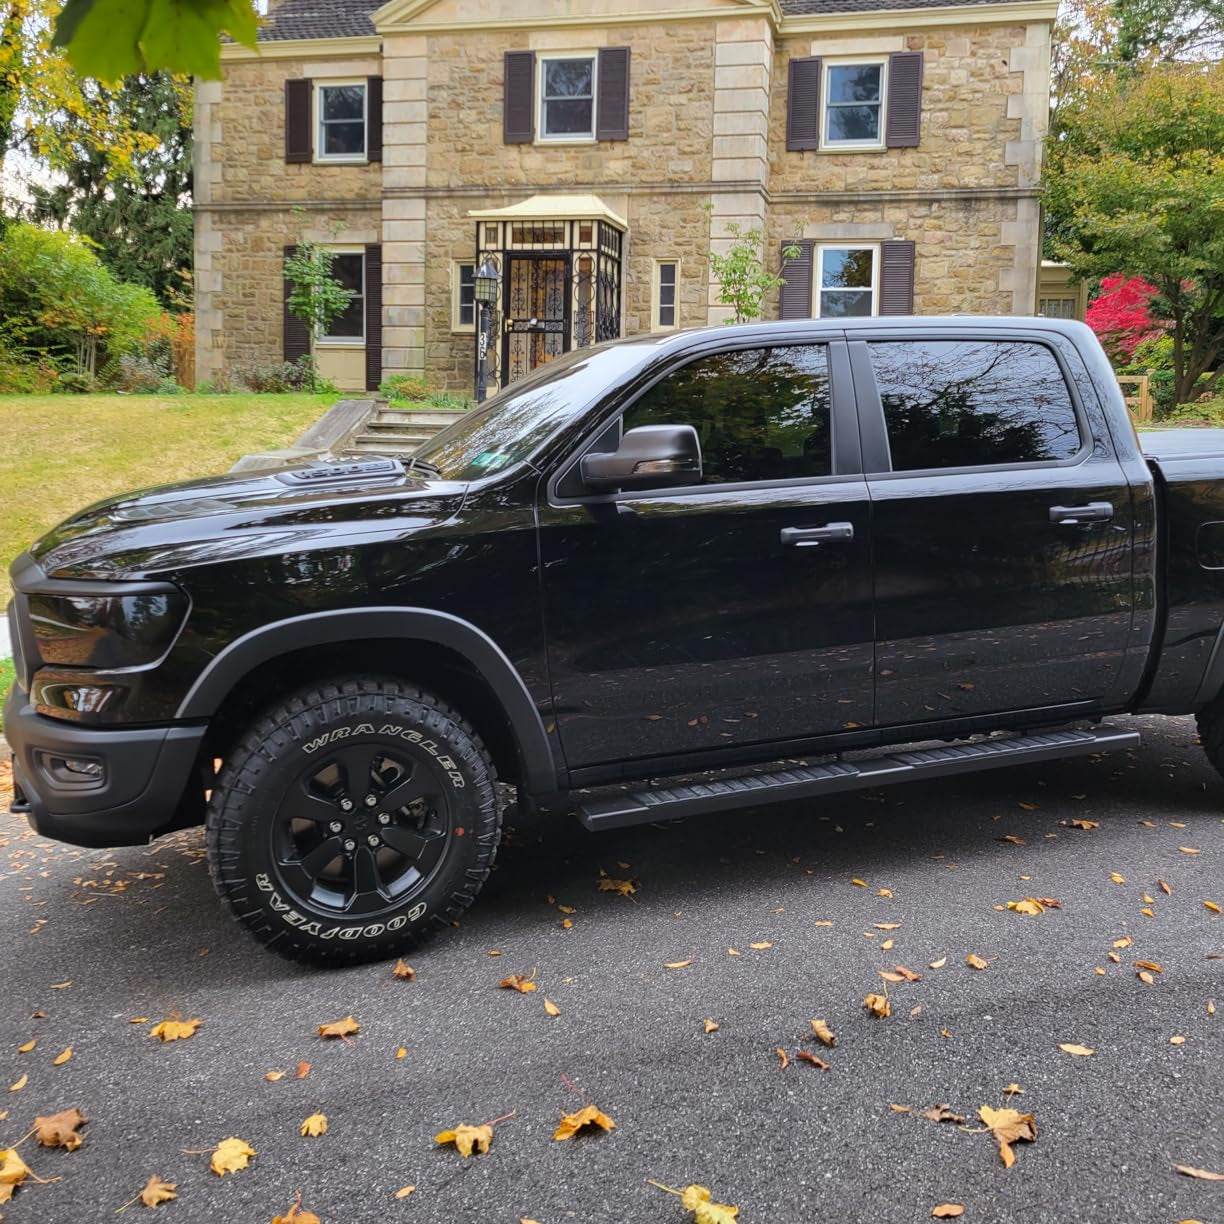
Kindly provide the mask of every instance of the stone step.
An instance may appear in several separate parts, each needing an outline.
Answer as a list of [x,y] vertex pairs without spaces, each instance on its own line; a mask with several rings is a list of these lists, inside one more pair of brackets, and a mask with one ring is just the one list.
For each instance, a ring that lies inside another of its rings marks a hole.
[[374,413],[370,423],[398,423],[432,427],[437,430],[449,425],[465,414],[457,411],[423,410],[383,408]]
[[389,439],[385,436],[373,437],[362,435],[352,441],[346,449],[347,453],[409,455],[421,445],[421,439],[401,440]]

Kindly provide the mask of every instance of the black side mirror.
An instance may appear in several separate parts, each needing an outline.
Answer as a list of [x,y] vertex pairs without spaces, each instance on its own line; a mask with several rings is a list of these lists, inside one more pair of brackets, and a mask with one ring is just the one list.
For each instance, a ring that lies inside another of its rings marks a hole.
[[581,460],[580,468],[583,481],[588,488],[603,492],[621,489],[649,489],[701,483],[703,473],[700,446],[695,429],[688,425],[654,425],[634,428],[625,433],[616,451],[611,453],[590,453]]

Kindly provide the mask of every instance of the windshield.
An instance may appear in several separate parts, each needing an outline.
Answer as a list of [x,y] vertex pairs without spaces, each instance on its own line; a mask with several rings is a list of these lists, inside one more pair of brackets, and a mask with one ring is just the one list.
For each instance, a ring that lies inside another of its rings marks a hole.
[[434,466],[444,479],[460,481],[484,477],[527,459],[544,441],[571,420],[622,374],[640,363],[645,355],[644,344],[614,342],[573,352],[551,362],[499,392],[484,405],[469,412],[419,448],[412,458]]

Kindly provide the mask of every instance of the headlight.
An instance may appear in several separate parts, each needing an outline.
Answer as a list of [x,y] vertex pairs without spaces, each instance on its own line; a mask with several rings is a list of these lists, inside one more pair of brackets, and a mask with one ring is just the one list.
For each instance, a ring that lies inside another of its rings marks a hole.
[[78,594],[51,594],[36,592],[28,593],[28,614],[38,655],[42,663],[55,667],[73,667],[106,670],[146,666],[157,662],[168,651],[186,618],[189,604],[185,595],[172,586],[150,587],[138,593],[113,594],[93,593],[104,584],[91,584],[95,590]]

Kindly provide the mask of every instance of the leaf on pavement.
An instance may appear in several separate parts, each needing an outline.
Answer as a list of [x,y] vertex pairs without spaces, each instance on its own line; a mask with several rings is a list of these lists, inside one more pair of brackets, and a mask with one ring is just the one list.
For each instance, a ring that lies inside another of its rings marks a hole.
[[999,840],[1023,847],[1026,844],[1024,840],[1018,836],[1014,835],[1004,835]]
[[392,973],[395,978],[407,981],[413,981],[416,977],[416,972],[414,968],[408,965],[400,957],[393,968]]
[[1161,891],[1166,895],[1172,895],[1172,890],[1168,883],[1159,877],[1156,882]]
[[320,1038],[329,1039],[347,1038],[360,1032],[360,1025],[351,1014],[341,1020],[318,1026],[318,1034]]
[[314,1212],[303,1209],[300,1191],[284,1216],[275,1216],[270,1224],[322,1224],[320,1218]]
[[1116,884],[1121,885],[1125,884],[1125,877],[1114,871],[1110,876],[1111,880]]
[[890,931],[898,929],[901,927],[902,923],[874,923],[873,925],[877,930]]
[[319,1113],[314,1113],[303,1121],[299,1129],[302,1137],[318,1137],[327,1132],[328,1122],[326,1115]]
[[780,1070],[785,1070],[789,1065],[789,1058],[784,1049],[780,1047],[775,1050],[780,1060]]
[[1115,949],[1123,949],[1131,946],[1134,942],[1132,937],[1128,936],[1124,936],[1112,942]]
[[761,941],[750,943],[750,948],[757,950],[765,950],[772,947],[772,943],[768,941]]
[[598,881],[598,891],[613,892],[623,896],[629,896],[637,892],[637,888],[631,880],[603,878]]
[[397,1199],[404,1199],[408,1197],[416,1191],[416,1184],[410,1184],[402,1187],[396,1191],[394,1197]]
[[549,999],[544,998],[544,1009],[549,1016],[556,1017],[561,1014],[561,1009]]
[[1077,818],[1071,821],[1072,827],[1084,830],[1089,830],[1099,828],[1101,822],[1088,819]]
[[1019,901],[1010,901],[1006,902],[1008,911],[1034,916],[1042,914],[1045,908],[1036,898],[1029,897]]
[[177,1184],[164,1182],[156,1175],[152,1175],[140,1193],[139,1199],[146,1207],[153,1208],[175,1199]]
[[718,1023],[711,1019],[708,1018],[703,1021],[703,1029],[705,1034],[710,1034],[719,1031],[719,1027]]
[[812,1019],[810,1023],[814,1036],[825,1045],[831,1048],[836,1046],[837,1042],[836,1036],[824,1019]]
[[867,886],[866,882],[858,878],[854,878],[850,881],[852,885],[865,888]]
[[950,1122],[958,1125],[964,1122],[964,1116],[954,1113],[947,1104],[936,1104],[920,1112],[920,1117],[939,1123]]
[[10,1200],[16,1188],[33,1173],[14,1149],[0,1149],[0,1205]]
[[68,1046],[58,1055],[52,1061],[54,1066],[59,1066],[66,1064],[73,1056],[74,1051],[72,1046]]
[[1086,1057],[1094,1055],[1095,1049],[1078,1044],[1072,1043],[1060,1043],[1059,1048],[1063,1051],[1073,1056]]
[[512,989],[523,994],[535,992],[538,986],[534,981],[534,972],[530,977],[522,974],[510,975],[498,982],[499,988]]
[[8,1088],[8,1092],[17,1092],[23,1089],[28,1082],[28,1074],[23,1074],[12,1084]]
[[607,1132],[615,1128],[615,1122],[594,1105],[588,1105],[578,1112],[563,1116],[553,1136],[554,1141],[566,1140],[588,1127],[597,1128]]
[[1195,1179],[1213,1181],[1224,1181],[1224,1173],[1206,1170],[1199,1168],[1175,1164],[1174,1167],[1177,1172]]
[[912,1112],[912,1110],[910,1106],[895,1103],[890,1103],[890,1109],[894,1112],[900,1114],[908,1114]]
[[929,969],[936,970],[943,968],[947,962],[947,957],[945,956],[929,964]]
[[886,971],[878,971],[881,978],[887,982],[896,984],[906,980],[904,976],[898,972]]
[[311,1068],[310,1063],[302,1061],[298,1065],[294,1078],[298,1080],[302,1080],[310,1074]]
[[1015,1154],[1010,1145],[1019,1141],[1032,1142],[1036,1137],[1036,1129],[1033,1116],[1008,1108],[996,1110],[984,1104],[979,1110],[979,1118],[991,1132],[997,1143],[1000,1156],[1005,1167],[1011,1168],[1015,1161]]
[[868,993],[863,1000],[864,1005],[869,1011],[872,1016],[879,1018],[888,1018],[891,1014],[891,1007],[887,996],[873,993]]
[[898,964],[893,968],[900,977],[909,982],[915,982],[921,980],[921,975],[907,968],[906,966]]
[[692,964],[692,959],[666,963],[663,966],[668,969],[681,969]]
[[1164,973],[1163,968],[1159,963],[1143,960],[1138,960],[1134,962],[1135,969],[1146,970],[1153,973]]
[[975,954],[971,953],[966,956],[966,964],[974,970],[984,970],[988,968],[989,962]]
[[944,1203],[938,1205],[932,1209],[931,1216],[938,1219],[957,1218],[964,1214],[965,1208],[963,1204],[955,1203]]
[[160,1038],[162,1042],[168,1042],[190,1038],[195,1034],[203,1021],[197,1018],[185,1022],[172,1018],[163,1020],[150,1031],[149,1036]]
[[675,1189],[648,1178],[648,1184],[680,1198],[685,1209],[694,1214],[694,1224],[734,1224],[738,1215],[738,1208],[713,1202],[710,1190],[706,1187],[693,1184],[682,1190]]
[[18,1047],[18,1053],[22,1054],[31,1052],[36,1046],[38,1040],[34,1039]]
[[63,1147],[69,1151],[76,1150],[84,1142],[84,1137],[78,1133],[79,1129],[87,1120],[79,1109],[74,1108],[44,1117],[36,1117],[34,1125],[35,1135],[38,1143],[49,1148]]
[[285,1073],[284,1071],[274,1070],[266,1073],[264,1077],[267,1082],[277,1082],[284,1077]]
[[1138,970],[1136,975],[1145,985],[1154,985],[1155,979],[1152,973],[1146,970]]
[[1181,1035],[1174,1035],[1169,1038],[1169,1044],[1176,1046],[1179,1046],[1184,1044],[1186,1040],[1185,1036]]
[[442,1131],[435,1136],[435,1143],[440,1144],[453,1144],[462,1156],[466,1158],[471,1157],[474,1150],[486,1154],[493,1137],[492,1125],[471,1126],[463,1123],[453,1128]]
[[1217,914],[1221,913],[1221,907],[1216,903],[1210,900],[1204,900],[1204,906],[1210,911]]
[[238,1138],[230,1137],[221,1141],[213,1151],[210,1162],[210,1169],[219,1176],[243,1170],[248,1166],[250,1159],[257,1154],[246,1142]]
[[1180,852],[1189,855],[1196,855],[1201,853],[1201,849],[1183,846],[1179,846],[1178,848]]
[[825,1071],[830,1070],[830,1064],[821,1059],[809,1051],[805,1050],[801,1050],[797,1052],[796,1057],[798,1061],[806,1062],[820,1070]]

